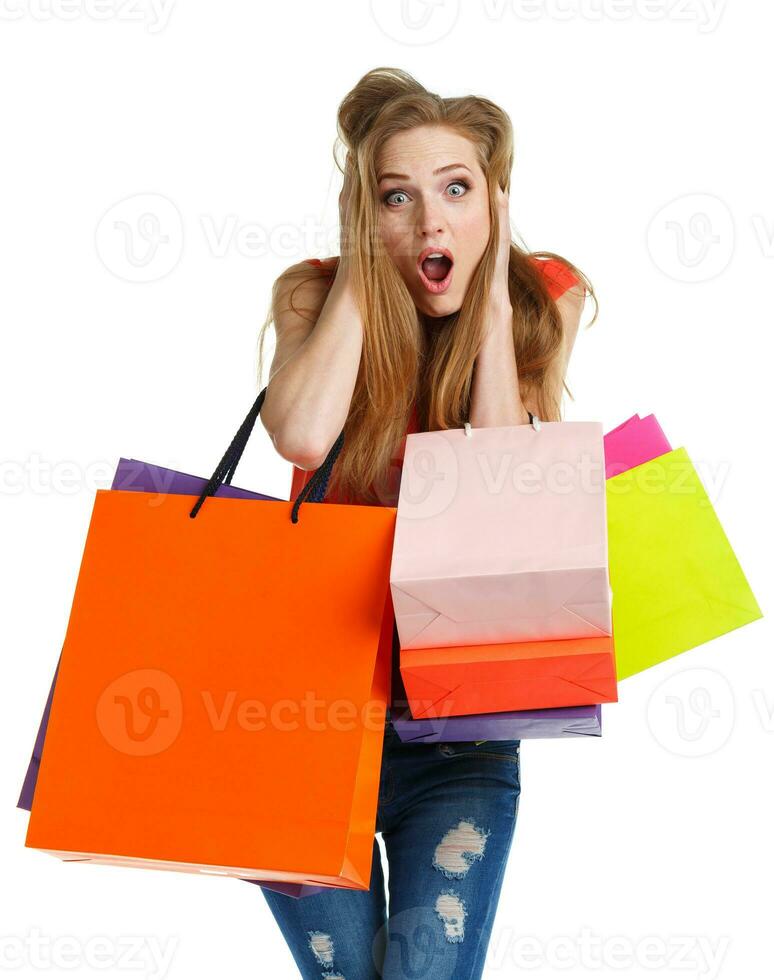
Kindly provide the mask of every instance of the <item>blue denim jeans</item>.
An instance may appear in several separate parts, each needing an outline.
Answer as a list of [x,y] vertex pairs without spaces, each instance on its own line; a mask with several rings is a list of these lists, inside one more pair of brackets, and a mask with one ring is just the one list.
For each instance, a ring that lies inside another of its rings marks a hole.
[[520,740],[440,743],[402,743],[388,718],[385,728],[376,830],[382,834],[388,863],[388,903],[379,846],[375,836],[370,890],[331,889],[299,900],[261,888],[303,977],[318,980],[452,980],[475,980],[481,977],[507,859],[514,833],[520,795]]

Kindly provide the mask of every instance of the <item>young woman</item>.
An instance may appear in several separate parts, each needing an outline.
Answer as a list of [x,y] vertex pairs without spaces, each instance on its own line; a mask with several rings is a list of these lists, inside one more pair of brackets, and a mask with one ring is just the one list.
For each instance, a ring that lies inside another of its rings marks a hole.
[[[483,97],[440,98],[402,70],[382,68],[366,73],[338,107],[338,133],[346,152],[340,200],[341,256],[327,261],[308,260],[287,270],[275,283],[272,311],[262,329],[259,347],[259,377],[265,330],[274,322],[276,346],[261,418],[279,453],[294,464],[291,494],[294,498],[344,429],[345,442],[330,479],[326,501],[396,506],[406,432],[460,427],[468,420],[473,427],[531,424],[531,416],[559,421],[566,368],[590,283],[577,268],[553,253],[527,253],[511,242],[508,199],[513,156],[512,125],[504,110]],[[336,889],[298,899],[262,890],[304,978],[327,980],[479,978],[482,971],[517,815],[520,793],[520,741],[401,744],[387,714],[376,830],[383,836],[389,871],[387,904],[380,851],[375,838],[369,891]]]

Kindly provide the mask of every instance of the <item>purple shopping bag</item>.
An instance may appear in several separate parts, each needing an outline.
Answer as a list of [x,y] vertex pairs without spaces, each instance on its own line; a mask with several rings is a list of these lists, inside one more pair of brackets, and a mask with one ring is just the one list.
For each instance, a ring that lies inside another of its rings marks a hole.
[[411,718],[405,691],[397,664],[397,656],[393,656],[392,701],[390,707],[390,716],[393,726],[402,742],[430,742],[479,741],[536,738],[555,738],[585,736],[601,736],[601,705],[595,705],[464,715],[425,719]]
[[408,713],[392,718],[394,728],[403,742],[419,741],[430,742],[478,741],[536,738],[556,738],[586,736],[601,736],[601,704],[585,706],[576,706],[513,712],[503,712],[432,719],[412,719]]
[[[200,495],[207,483],[206,479],[136,460],[120,457],[111,488],[115,490]],[[22,809],[31,810],[59,666],[56,669],[43,714],[17,806]],[[247,879],[241,879],[250,883],[257,884],[296,898],[300,898],[326,890],[322,887],[292,883]],[[278,500],[278,498],[239,488],[224,483],[215,491],[215,496],[261,500]]]

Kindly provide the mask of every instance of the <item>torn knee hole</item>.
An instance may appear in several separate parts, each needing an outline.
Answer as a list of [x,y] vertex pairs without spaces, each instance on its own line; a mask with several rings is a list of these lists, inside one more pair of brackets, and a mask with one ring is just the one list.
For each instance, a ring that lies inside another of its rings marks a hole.
[[326,966],[332,966],[334,953],[332,940],[329,934],[319,931],[313,931],[309,933],[309,945],[319,964]]
[[473,862],[483,858],[489,832],[477,827],[472,820],[461,819],[456,826],[447,831],[434,851],[433,866],[448,878],[461,878],[466,875]]
[[447,890],[440,893],[435,904],[435,910],[444,925],[444,934],[447,941],[453,943],[463,941],[466,912],[463,900],[453,890]]

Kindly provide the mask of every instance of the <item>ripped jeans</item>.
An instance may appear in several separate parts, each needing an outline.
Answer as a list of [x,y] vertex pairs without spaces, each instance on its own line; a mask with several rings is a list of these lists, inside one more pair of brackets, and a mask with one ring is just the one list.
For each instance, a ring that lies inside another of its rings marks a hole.
[[333,889],[299,899],[261,888],[303,977],[318,980],[476,980],[481,977],[514,830],[520,795],[520,740],[440,743],[402,743],[389,719],[385,728],[376,830],[382,834],[389,869],[387,906],[380,850],[375,836],[370,890]]

